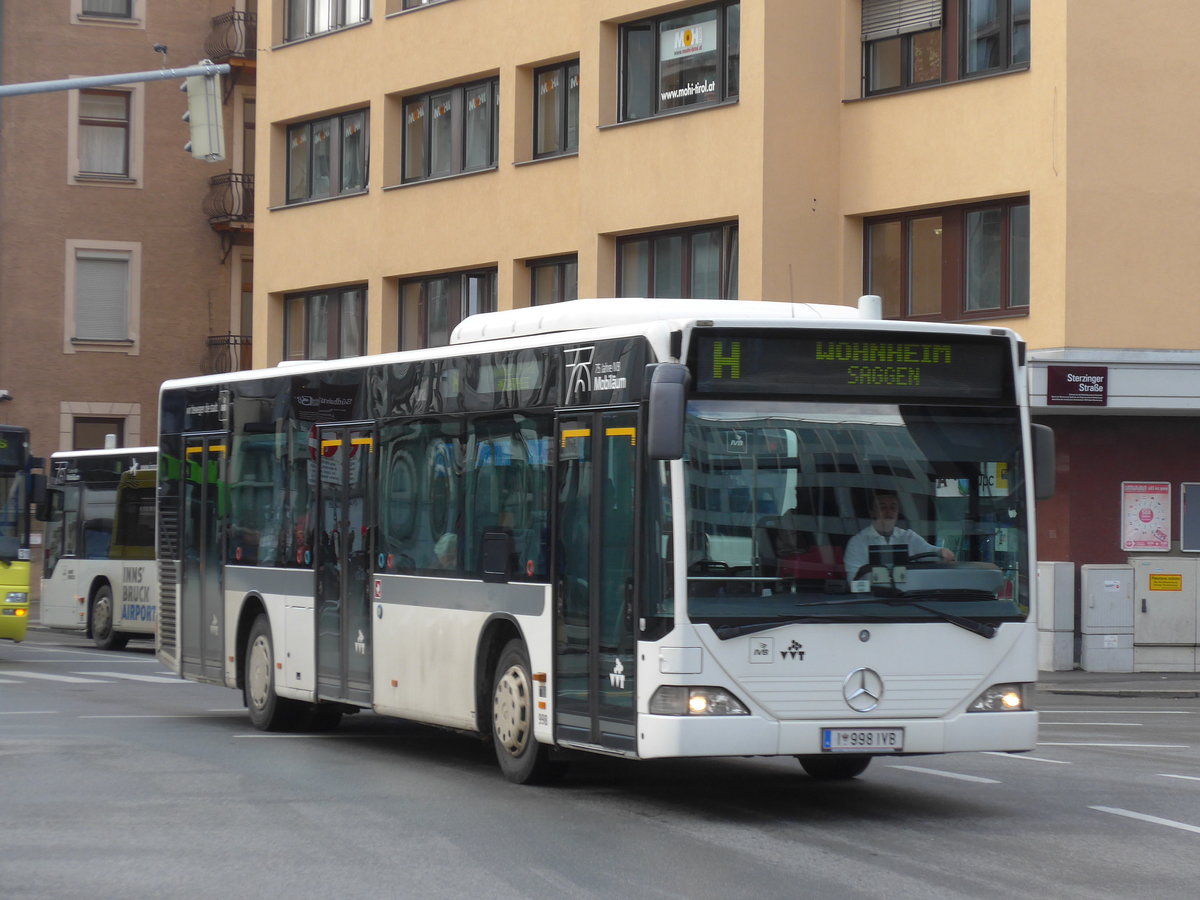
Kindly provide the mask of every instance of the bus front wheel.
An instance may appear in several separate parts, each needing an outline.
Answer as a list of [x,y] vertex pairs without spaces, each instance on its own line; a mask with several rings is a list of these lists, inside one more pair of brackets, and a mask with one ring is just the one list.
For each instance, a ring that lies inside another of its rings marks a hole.
[[129,637],[114,630],[114,602],[111,587],[104,583],[95,592],[92,599],[90,612],[92,636],[95,646],[103,650],[120,650],[126,646]]
[[492,735],[495,752],[502,772],[509,781],[520,784],[546,783],[562,774],[563,763],[549,759],[549,748],[535,739],[533,732],[536,702],[527,651],[522,641],[514,639],[506,645],[499,658],[493,682],[492,707]]
[[260,614],[254,622],[248,635],[245,655],[244,692],[251,723],[257,728],[264,731],[282,731],[292,727],[304,705],[296,701],[276,695],[274,680],[274,656],[270,622],[265,614]]
[[827,756],[807,755],[797,757],[802,767],[809,776],[816,779],[833,780],[850,779],[862,774],[868,766],[872,757],[868,755]]

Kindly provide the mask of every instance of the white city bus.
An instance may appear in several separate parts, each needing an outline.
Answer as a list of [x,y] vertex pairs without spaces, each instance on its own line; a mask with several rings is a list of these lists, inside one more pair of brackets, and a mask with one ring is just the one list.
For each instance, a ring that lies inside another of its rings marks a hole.
[[[469,317],[456,327],[449,347],[172,381],[162,386],[158,549],[163,597],[157,642],[161,660],[186,678],[242,689],[252,722],[261,729],[332,727],[345,712],[368,710],[490,737],[504,774],[516,783],[546,779],[573,750],[637,758],[790,755],[815,777],[857,776],[873,756],[1032,749],[1038,721],[1029,701],[1036,676],[1032,460],[1051,474],[1052,434],[1031,439],[1022,342],[1008,329],[882,321],[848,307],[782,303],[594,299]],[[859,573],[842,570],[844,545],[863,528],[875,493],[895,494],[904,523],[938,550],[910,555],[877,546]]]
[[51,455],[46,509],[45,548],[41,584],[40,623],[53,628],[84,630],[101,649],[122,649],[131,637],[152,637],[156,624],[158,604],[157,566],[154,555],[157,447],[58,452]]

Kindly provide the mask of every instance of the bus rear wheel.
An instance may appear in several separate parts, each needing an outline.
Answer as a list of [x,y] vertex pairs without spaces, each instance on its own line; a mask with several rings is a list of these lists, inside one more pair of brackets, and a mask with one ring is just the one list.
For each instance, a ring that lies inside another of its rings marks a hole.
[[264,731],[283,731],[293,727],[306,706],[298,701],[279,697],[276,693],[274,679],[274,656],[270,623],[266,614],[260,614],[255,620],[248,635],[245,654],[244,693],[251,723],[257,728]]
[[868,755],[826,756],[810,755],[796,757],[805,771],[811,778],[826,780],[840,780],[853,778],[863,773],[870,763],[872,757]]
[[564,764],[551,760],[549,747],[536,741],[533,731],[536,704],[528,654],[522,641],[514,639],[505,646],[499,658],[493,679],[492,710],[492,735],[495,752],[501,770],[509,781],[519,784],[546,783],[562,775]]
[[125,648],[129,637],[114,630],[114,602],[111,587],[104,583],[96,591],[92,598],[90,614],[92,635],[95,646],[103,650],[119,650]]

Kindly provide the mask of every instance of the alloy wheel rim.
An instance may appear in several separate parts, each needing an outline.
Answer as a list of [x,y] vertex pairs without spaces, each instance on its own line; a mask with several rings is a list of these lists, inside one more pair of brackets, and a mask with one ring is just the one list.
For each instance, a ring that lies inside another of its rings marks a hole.
[[93,611],[93,632],[102,637],[108,634],[112,624],[112,607],[110,598],[104,594],[96,599]]
[[248,682],[248,689],[251,702],[255,708],[261,710],[265,705],[270,684],[270,675],[269,646],[264,637],[258,636],[251,647]]
[[528,742],[530,712],[529,703],[529,682],[522,668],[514,665],[508,669],[498,681],[493,700],[493,720],[497,740],[510,756],[519,756]]

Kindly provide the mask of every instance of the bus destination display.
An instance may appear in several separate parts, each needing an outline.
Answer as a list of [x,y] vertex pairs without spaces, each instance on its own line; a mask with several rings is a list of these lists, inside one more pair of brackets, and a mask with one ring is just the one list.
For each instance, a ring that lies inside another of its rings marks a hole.
[[955,398],[1000,399],[1009,397],[1008,343],[1004,340],[953,335],[931,340],[928,335],[887,334],[846,331],[780,336],[739,330],[726,332],[704,330],[694,333],[693,375],[697,394],[785,393],[789,394],[904,399]]

